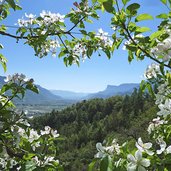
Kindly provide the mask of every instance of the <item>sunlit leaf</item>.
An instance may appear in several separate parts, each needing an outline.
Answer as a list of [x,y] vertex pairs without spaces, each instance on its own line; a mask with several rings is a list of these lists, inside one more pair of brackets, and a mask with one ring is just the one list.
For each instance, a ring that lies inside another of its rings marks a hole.
[[152,20],[154,18],[149,14],[141,14],[137,16],[135,20],[137,22],[145,20]]

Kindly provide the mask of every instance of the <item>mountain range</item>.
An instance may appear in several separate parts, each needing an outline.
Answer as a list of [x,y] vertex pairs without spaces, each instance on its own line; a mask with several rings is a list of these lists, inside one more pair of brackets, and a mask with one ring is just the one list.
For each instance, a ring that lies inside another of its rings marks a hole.
[[135,88],[139,88],[139,84],[137,83],[124,83],[126,84],[121,84],[117,86],[113,85],[108,85],[105,90],[101,91],[100,91],[96,93],[89,94],[86,98],[88,99],[99,98],[108,98],[112,96],[120,95],[131,94],[134,90]]
[[[98,98],[107,98],[112,96],[119,95],[131,94],[135,88],[139,88],[139,84],[137,83],[126,83],[117,86],[113,85],[108,85],[105,90],[97,92],[98,93],[81,93],[69,91],[59,90],[49,90],[44,88],[39,85],[37,85],[37,86],[39,90],[39,94],[36,94],[28,90],[25,95],[25,96],[22,100],[18,99],[15,99],[14,102],[16,104],[27,104],[31,105],[36,104],[47,104],[45,105],[52,104],[50,105],[55,104],[55,105],[62,104],[71,104],[76,102],[77,101],[85,100],[89,99]],[[0,88],[5,83],[4,81],[5,77],[0,76]]]

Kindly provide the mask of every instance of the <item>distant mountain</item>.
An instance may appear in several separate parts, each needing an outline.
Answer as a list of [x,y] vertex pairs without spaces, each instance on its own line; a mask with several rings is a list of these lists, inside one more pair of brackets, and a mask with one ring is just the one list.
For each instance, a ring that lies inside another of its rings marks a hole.
[[[44,88],[39,85],[37,85],[37,86],[39,90],[39,94],[37,94],[29,90],[27,90],[24,98],[20,100],[21,99],[14,99],[14,103],[17,104],[32,104],[30,105],[35,104],[55,104],[64,103],[66,100],[59,96],[53,94],[48,90]],[[0,87],[2,87],[5,83],[4,81],[5,77],[0,76]]]
[[89,94],[87,93],[81,93],[69,91],[59,90],[50,90],[52,94],[53,93],[55,95],[59,96],[65,99],[79,100],[87,96]]
[[29,90],[27,90],[25,96],[22,100],[18,99],[15,99],[14,102],[18,104],[53,104],[61,102],[59,101],[64,101],[64,99],[62,99],[62,97],[52,94],[50,91],[44,88],[39,85],[37,85],[37,86],[39,90],[39,94],[37,94]]
[[86,99],[101,98],[107,98],[112,96],[119,95],[131,94],[135,88],[139,88],[139,84],[137,83],[125,83],[127,84],[122,84],[118,86],[112,85],[108,85],[106,89],[104,91],[100,91],[96,93],[89,94],[86,98]]

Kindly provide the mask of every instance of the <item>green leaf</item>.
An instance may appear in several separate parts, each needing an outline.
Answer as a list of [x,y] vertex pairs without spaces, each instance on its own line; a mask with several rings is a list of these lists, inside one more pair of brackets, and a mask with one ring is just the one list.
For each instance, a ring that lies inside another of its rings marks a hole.
[[15,10],[22,10],[22,7],[18,5],[15,5]]
[[111,58],[111,54],[109,49],[108,49],[104,50],[104,51],[108,58],[109,60]]
[[132,3],[134,4],[129,5],[126,9],[129,14],[135,15],[137,12],[137,11],[140,7],[141,6],[137,3]]
[[112,0],[108,0],[108,1],[103,2],[103,6],[106,11],[110,13],[112,13],[114,11],[113,2]]
[[161,30],[155,32],[150,35],[150,39],[152,40],[158,37],[159,36],[160,36],[165,32],[163,31],[159,31]]
[[92,2],[93,4],[97,2],[97,0],[92,0]]
[[149,14],[141,14],[137,16],[135,20],[135,22],[137,22],[145,20],[152,20],[154,18]]
[[92,48],[88,48],[87,52],[86,53],[88,57],[91,57],[93,52],[93,49]]
[[107,156],[104,158],[103,159],[100,164],[100,171],[112,171],[112,166],[111,168],[112,164],[111,159],[109,156]]
[[102,3],[107,1],[109,0],[98,0],[99,3]]
[[16,10],[16,5],[14,0],[6,0],[11,7],[15,10]]
[[145,32],[150,31],[150,28],[146,27],[140,27],[136,29],[136,32],[141,33]]
[[122,2],[125,6],[130,0],[122,0]]
[[30,90],[38,94],[39,92],[39,90],[35,85],[31,84],[27,84],[26,87],[26,89]]
[[132,62],[132,61],[134,58],[132,51],[129,51],[128,54],[128,59],[129,63]]
[[156,18],[164,19],[168,19],[168,15],[164,13],[157,15]]
[[167,4],[167,0],[160,0],[162,3],[166,5]]
[[5,73],[7,71],[7,67],[6,62],[7,64],[7,60],[1,53],[0,56],[0,62],[4,70]]
[[97,161],[97,159],[93,159],[93,161],[89,164],[88,169],[88,171],[94,171],[94,168]]
[[25,171],[33,171],[36,167],[36,163],[32,161],[27,161],[25,167]]

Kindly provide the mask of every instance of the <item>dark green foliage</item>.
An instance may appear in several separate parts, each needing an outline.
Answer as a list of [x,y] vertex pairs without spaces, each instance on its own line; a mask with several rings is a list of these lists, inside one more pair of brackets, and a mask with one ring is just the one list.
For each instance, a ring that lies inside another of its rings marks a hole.
[[85,100],[61,111],[53,111],[49,114],[39,117],[34,118],[32,123],[35,128],[43,129],[44,126],[48,125],[53,128],[58,130],[60,134],[65,139],[58,144],[60,151],[60,159],[63,163],[65,171],[82,171],[87,170],[87,166],[92,160],[94,156],[97,152],[95,146],[97,142],[102,142],[105,140],[110,140],[114,138],[119,139],[120,142],[123,142],[129,139],[137,139],[141,136],[142,138],[147,139],[147,134],[146,129],[148,124],[155,115],[157,109],[153,101],[148,94],[141,94],[141,92],[135,89],[131,96],[117,96],[106,99],[95,99],[87,101]]

